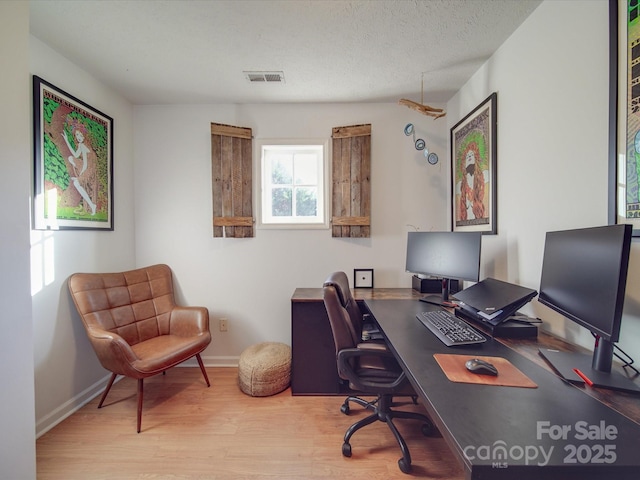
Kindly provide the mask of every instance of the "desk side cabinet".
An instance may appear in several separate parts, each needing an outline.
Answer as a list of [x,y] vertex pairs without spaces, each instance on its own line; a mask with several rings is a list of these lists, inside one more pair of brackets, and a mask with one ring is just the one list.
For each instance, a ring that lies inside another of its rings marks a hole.
[[[337,370],[335,348],[329,320],[324,305],[322,288],[296,288],[291,300],[292,364],[291,390],[293,395],[334,395],[356,393],[340,380]],[[353,290],[354,296],[363,313],[370,313],[364,302],[368,299],[408,299],[416,301],[420,298],[421,294],[415,290],[407,288],[370,288]]]
[[292,395],[336,395],[341,393],[341,384],[337,370],[335,350],[331,329],[322,298],[322,289],[303,289],[297,288],[291,300],[292,363],[291,388]]

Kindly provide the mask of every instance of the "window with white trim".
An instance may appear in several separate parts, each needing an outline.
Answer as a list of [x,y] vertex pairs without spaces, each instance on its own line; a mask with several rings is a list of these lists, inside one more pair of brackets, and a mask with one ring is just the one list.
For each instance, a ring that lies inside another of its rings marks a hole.
[[326,200],[328,196],[326,191],[327,165],[326,156],[328,148],[328,140],[288,140],[268,141],[257,141],[260,158],[261,198],[260,210],[261,214],[260,224],[265,227],[312,228],[328,228]]

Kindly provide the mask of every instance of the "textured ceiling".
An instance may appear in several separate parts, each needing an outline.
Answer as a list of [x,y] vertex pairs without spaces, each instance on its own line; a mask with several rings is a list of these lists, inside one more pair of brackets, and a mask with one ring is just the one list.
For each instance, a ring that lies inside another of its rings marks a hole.
[[[424,78],[424,103],[445,103],[540,4],[540,0],[268,0],[206,1],[30,0],[30,22],[32,34],[135,104],[342,102],[379,102],[396,101],[402,97],[421,102],[421,79]],[[243,71],[283,71],[285,83],[249,83]]]

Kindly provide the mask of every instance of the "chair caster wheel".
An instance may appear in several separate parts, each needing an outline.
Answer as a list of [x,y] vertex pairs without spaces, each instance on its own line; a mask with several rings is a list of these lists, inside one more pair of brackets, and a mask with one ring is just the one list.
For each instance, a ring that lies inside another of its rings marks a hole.
[[342,446],[342,452],[343,456],[347,457],[351,457],[352,455],[351,445],[350,444],[345,442]]
[[435,430],[435,427],[431,424],[423,423],[421,429],[423,435],[428,437],[433,435]]
[[346,403],[342,405],[340,409],[341,413],[346,414],[344,415],[349,415],[350,411],[350,408],[348,404]]
[[412,469],[411,464],[406,462],[404,458],[402,458],[398,460],[398,466],[402,473],[408,474],[410,473]]

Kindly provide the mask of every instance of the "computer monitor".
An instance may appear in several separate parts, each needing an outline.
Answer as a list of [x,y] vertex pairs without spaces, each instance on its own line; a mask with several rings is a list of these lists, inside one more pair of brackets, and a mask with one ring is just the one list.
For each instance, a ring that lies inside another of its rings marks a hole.
[[478,281],[480,269],[481,241],[481,232],[417,232],[408,232],[406,262],[406,272],[441,278],[443,287],[441,296],[434,295],[422,297],[421,300],[440,305],[449,303],[449,280],[453,279],[457,280]]
[[616,375],[611,375],[615,343],[619,339],[632,233],[632,226],[620,224],[607,226],[550,232],[546,233],[539,297],[541,303],[558,312],[568,319],[588,329],[595,337],[595,345],[592,357],[541,350],[542,354],[566,380],[576,379],[590,381],[596,380],[598,386],[616,388]]

